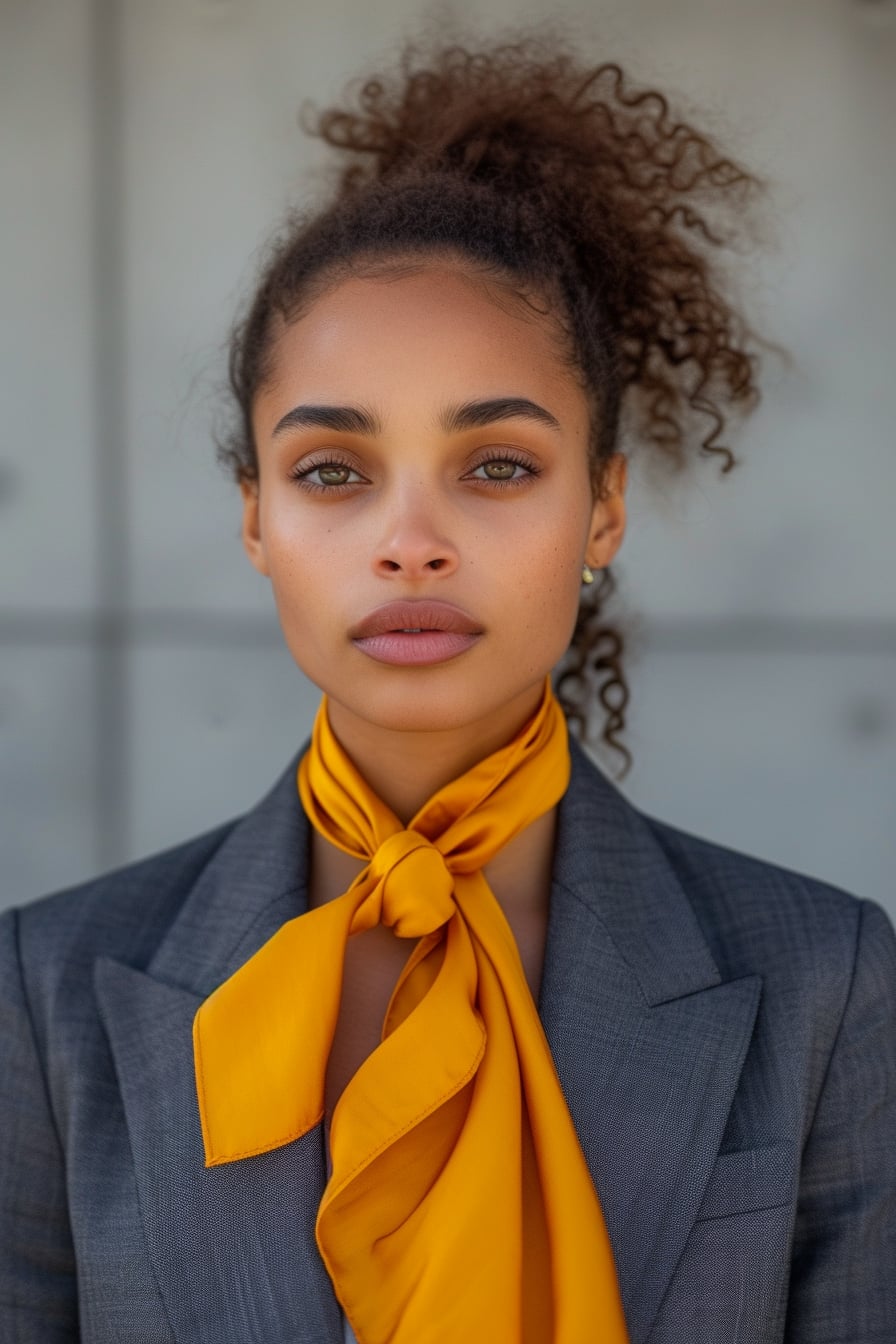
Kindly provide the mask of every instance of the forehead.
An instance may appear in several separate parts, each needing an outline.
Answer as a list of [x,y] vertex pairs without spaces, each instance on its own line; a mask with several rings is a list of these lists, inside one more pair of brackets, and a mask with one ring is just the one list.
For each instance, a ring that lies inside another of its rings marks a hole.
[[299,318],[282,326],[274,338],[268,379],[259,394],[257,411],[265,422],[287,401],[304,399],[320,402],[369,402],[387,420],[401,409],[429,410],[434,402],[443,403],[479,396],[526,396],[548,406],[576,430],[587,417],[586,398],[564,353],[559,330],[552,318],[497,281],[450,264],[431,263],[391,267],[388,271],[341,280],[322,293]]

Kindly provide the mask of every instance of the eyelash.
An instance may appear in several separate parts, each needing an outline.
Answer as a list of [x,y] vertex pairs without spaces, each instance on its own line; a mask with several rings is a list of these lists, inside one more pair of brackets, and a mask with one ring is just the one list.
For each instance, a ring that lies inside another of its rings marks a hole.
[[360,482],[347,482],[336,485],[325,485],[308,479],[311,473],[317,470],[331,468],[340,468],[361,475],[357,468],[350,462],[334,456],[328,456],[319,460],[308,463],[291,471],[290,476],[300,488],[310,493],[328,494],[332,496],[354,488]]
[[493,462],[508,463],[525,468],[525,474],[504,480],[493,479],[486,477],[475,477],[478,482],[486,482],[493,487],[504,488],[514,488],[523,486],[540,474],[540,470],[531,459],[512,450],[504,450],[499,453],[483,457],[470,468],[468,474]]
[[[481,458],[468,469],[464,479],[473,478],[479,483],[485,483],[494,488],[516,488],[524,485],[531,479],[541,475],[541,470],[530,459],[511,450],[507,450]],[[325,485],[308,479],[315,470],[331,468],[341,468],[347,471],[361,474],[351,462],[336,456],[328,456],[322,459],[308,463],[290,472],[290,476],[300,488],[310,493],[337,495],[352,489],[361,482],[350,481],[339,484]],[[493,462],[510,463],[525,469],[525,474],[503,480],[485,477],[472,477],[472,473]]]

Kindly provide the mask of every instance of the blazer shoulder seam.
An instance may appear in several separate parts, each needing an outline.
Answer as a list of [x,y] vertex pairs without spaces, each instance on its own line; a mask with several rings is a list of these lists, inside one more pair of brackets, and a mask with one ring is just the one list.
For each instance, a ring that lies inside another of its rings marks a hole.
[[864,925],[867,902],[854,898],[856,902],[856,917],[852,943],[849,977],[843,997],[836,1029],[834,1033],[824,1070],[806,1128],[803,1146],[803,1151],[809,1143],[817,1114],[825,1091],[843,1031],[855,985],[862,931]]
[[9,913],[12,937],[12,946],[19,983],[24,1017],[29,1035],[31,1047],[36,1063],[46,1106],[56,1144],[60,1154],[64,1159],[65,1149],[54,1105],[45,1061],[42,1056],[38,1041],[38,1035],[35,1025],[34,1011],[22,954],[20,931],[20,910],[12,909]]

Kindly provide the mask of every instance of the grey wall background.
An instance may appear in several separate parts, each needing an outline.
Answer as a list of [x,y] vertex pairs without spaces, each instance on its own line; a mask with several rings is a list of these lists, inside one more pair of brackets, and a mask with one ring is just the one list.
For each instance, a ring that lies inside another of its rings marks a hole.
[[[253,804],[306,735],[317,698],[282,647],[267,587],[244,560],[238,539],[238,494],[214,466],[210,434],[223,338],[260,246],[288,204],[306,199],[319,150],[295,128],[302,98],[330,99],[366,60],[387,52],[422,12],[411,0],[344,0],[324,6],[290,0],[0,0],[0,202],[2,419],[0,423],[0,904],[21,901],[184,838]],[[676,824],[879,899],[896,915],[896,586],[894,582],[896,222],[896,5],[893,0],[586,0],[562,5],[597,58],[614,57],[710,112],[730,148],[773,180],[768,248],[741,269],[752,315],[793,352],[793,366],[768,364],[764,405],[735,444],[744,465],[724,481],[708,463],[677,486],[636,472],[619,574],[636,641],[630,666],[634,768],[621,786],[636,803]],[[493,27],[545,16],[545,4],[491,0],[484,21],[479,4],[452,7]]]

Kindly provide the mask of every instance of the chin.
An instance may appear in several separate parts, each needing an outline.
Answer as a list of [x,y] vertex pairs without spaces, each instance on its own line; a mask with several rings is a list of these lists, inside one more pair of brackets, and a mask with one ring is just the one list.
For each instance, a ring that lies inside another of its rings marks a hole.
[[530,677],[507,684],[495,675],[487,676],[480,667],[474,675],[463,675],[462,670],[447,663],[437,668],[385,677],[370,677],[366,691],[358,695],[356,684],[351,695],[341,697],[335,688],[329,695],[355,717],[383,731],[415,733],[458,733],[479,723],[485,736],[507,714],[514,718],[514,705],[539,696],[546,673],[536,669]]
[[367,697],[341,701],[342,705],[357,717],[382,730],[405,732],[442,732],[457,731],[488,713],[488,707],[480,703],[483,697],[457,690],[453,693],[406,683],[401,687],[388,692],[378,691]]

